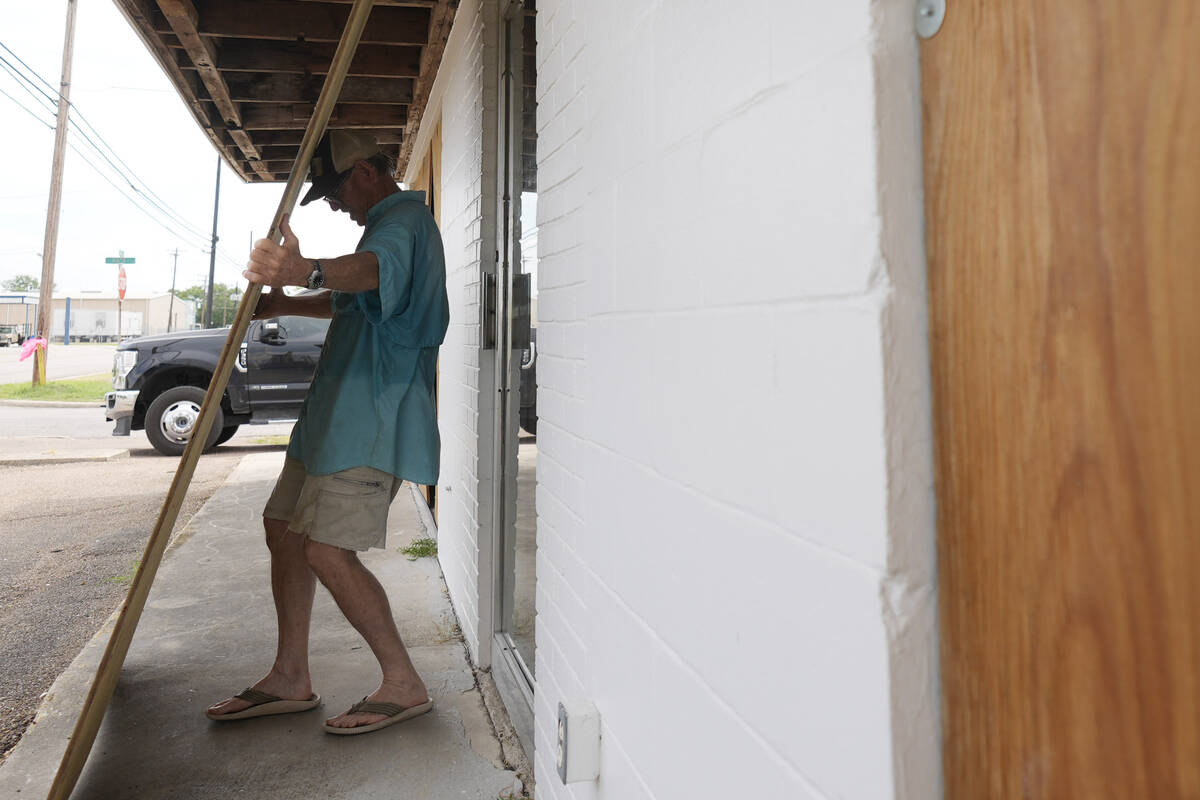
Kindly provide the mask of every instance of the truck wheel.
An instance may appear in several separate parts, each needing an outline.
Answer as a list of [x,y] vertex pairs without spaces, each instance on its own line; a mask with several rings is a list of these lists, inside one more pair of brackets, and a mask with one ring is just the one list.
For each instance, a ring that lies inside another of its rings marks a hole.
[[532,409],[520,409],[520,427],[524,429],[532,435],[536,436],[537,417],[536,412]]
[[[206,390],[195,386],[179,386],[163,392],[151,403],[146,413],[145,428],[149,440],[156,450],[165,455],[176,456],[182,454],[198,419],[201,405]],[[205,451],[214,447],[224,428],[222,411],[218,407]]]
[[240,426],[239,424],[235,424],[224,427],[212,446],[213,447],[220,445],[232,438],[236,433]]

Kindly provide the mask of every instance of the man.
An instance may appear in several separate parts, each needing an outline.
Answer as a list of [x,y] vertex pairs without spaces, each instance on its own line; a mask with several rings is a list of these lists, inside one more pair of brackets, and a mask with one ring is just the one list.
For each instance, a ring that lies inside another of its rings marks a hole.
[[[446,332],[449,317],[442,242],[422,192],[401,191],[392,178],[393,165],[368,135],[332,130],[321,139],[310,169],[311,188],[300,204],[324,197],[335,211],[345,212],[365,230],[354,254],[328,259],[305,258],[285,216],[282,245],[265,239],[256,242],[244,275],[251,281],[275,288],[260,299],[255,318],[297,315],[332,318],[317,370],[289,443],[286,462],[263,513],[278,626],[277,654],[268,674],[249,689],[208,709],[210,719],[229,720],[307,710],[321,703],[311,686],[308,659],[308,634],[316,579],[320,580],[378,659],[383,674],[380,686],[352,709],[325,721],[326,732],[356,735],[426,713],[433,704],[398,634],[384,589],[359,560],[356,552],[385,545],[387,510],[403,480],[429,485],[437,482],[440,446],[433,399],[437,350]],[[296,298],[283,294],[282,285],[325,290]]]

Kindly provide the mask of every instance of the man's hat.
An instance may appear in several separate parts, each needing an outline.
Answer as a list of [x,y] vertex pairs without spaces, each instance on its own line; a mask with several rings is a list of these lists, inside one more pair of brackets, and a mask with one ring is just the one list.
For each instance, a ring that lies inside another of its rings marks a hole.
[[382,152],[371,135],[362,132],[343,130],[331,130],[324,134],[318,144],[310,165],[308,179],[312,182],[312,186],[301,201],[301,206],[326,196],[335,191],[357,162]]

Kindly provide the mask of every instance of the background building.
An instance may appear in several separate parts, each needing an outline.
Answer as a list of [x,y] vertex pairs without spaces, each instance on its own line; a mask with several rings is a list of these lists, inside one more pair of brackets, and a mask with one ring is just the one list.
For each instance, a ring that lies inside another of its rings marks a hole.
[[28,336],[36,326],[38,302],[39,298],[37,293],[16,292],[0,294],[0,325],[15,325],[19,327],[22,336]]
[[[126,297],[122,304],[113,296],[86,293],[70,297],[71,329],[72,341],[115,341],[117,336],[118,310],[120,305],[121,333],[122,337],[148,335],[195,328],[196,302],[165,294],[148,297]],[[57,297],[53,299],[54,312],[52,330],[55,338],[61,340],[66,317],[67,297]]]

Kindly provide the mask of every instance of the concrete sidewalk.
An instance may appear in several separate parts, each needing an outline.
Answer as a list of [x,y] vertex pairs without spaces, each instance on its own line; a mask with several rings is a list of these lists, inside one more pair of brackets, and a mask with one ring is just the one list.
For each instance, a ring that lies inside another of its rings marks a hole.
[[[343,618],[326,591],[318,586],[311,642],[312,683],[325,702],[318,711],[228,723],[209,722],[202,714],[208,704],[243,688],[263,675],[273,659],[275,623],[259,514],[283,459],[283,453],[247,455],[222,487],[175,538],[160,569],[110,707],[73,798],[100,800],[236,797],[264,800],[304,798],[465,798],[487,800],[519,794],[520,782],[502,763],[501,748],[476,685],[435,558],[410,561],[396,549],[427,533],[414,493],[403,490],[392,506],[387,551],[372,551],[363,558],[388,590],[400,631],[435,701],[433,713],[384,730],[356,737],[333,737],[321,731],[321,720],[345,709],[377,686],[380,672],[367,646]],[[34,723],[0,768],[0,798],[44,798],[111,632],[112,618],[53,685]]]

